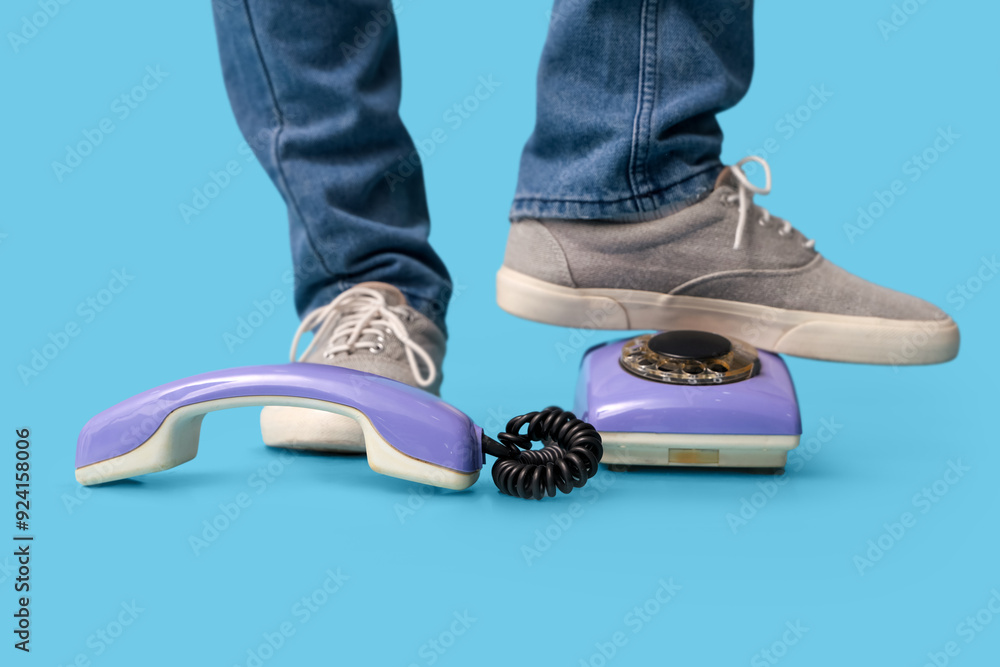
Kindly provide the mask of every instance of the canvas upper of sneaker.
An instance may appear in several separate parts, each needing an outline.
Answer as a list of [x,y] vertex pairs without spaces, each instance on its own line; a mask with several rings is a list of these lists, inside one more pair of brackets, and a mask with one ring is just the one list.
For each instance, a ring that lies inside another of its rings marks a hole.
[[870,283],[832,264],[815,250],[814,244],[788,222],[754,203],[751,196],[770,191],[769,170],[760,158],[754,160],[764,164],[768,182],[764,188],[750,187],[739,165],[728,167],[720,174],[713,191],[700,201],[665,218],[644,222],[529,220],[512,223],[504,265],[526,275],[565,287],[633,290],[729,300],[787,309],[837,314],[902,319],[948,319],[943,312],[923,300]]

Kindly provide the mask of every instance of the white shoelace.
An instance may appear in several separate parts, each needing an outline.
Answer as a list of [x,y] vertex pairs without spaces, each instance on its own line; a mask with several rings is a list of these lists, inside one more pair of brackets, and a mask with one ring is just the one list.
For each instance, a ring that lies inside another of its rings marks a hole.
[[[329,357],[339,353],[363,350],[378,354],[383,348],[383,337],[388,334],[393,335],[402,343],[411,369],[419,386],[424,387],[431,385],[436,379],[437,371],[433,360],[426,350],[411,339],[404,322],[398,313],[388,306],[383,294],[372,288],[356,286],[338,296],[328,304],[312,311],[300,324],[295,334],[290,351],[291,362],[300,361],[321,341],[329,340],[324,356]],[[304,333],[316,327],[313,338],[302,355],[296,358],[299,341]],[[426,376],[422,375],[417,356],[429,370]],[[365,336],[376,336],[376,343],[361,339]]]
[[[770,193],[772,182],[770,167],[766,160],[756,155],[751,155],[737,162],[730,170],[732,174],[738,183],[737,194],[725,198],[730,203],[739,202],[739,217],[734,242],[733,249],[739,249],[742,243],[742,239],[754,194],[766,195]],[[765,174],[765,187],[758,187],[751,182],[741,167],[751,161],[759,164],[763,167]],[[793,227],[788,221],[783,220],[778,235],[786,236],[792,231]],[[758,223],[764,227],[771,219],[770,213],[761,207],[762,213]],[[805,248],[813,249],[815,240],[809,240],[804,243]]]

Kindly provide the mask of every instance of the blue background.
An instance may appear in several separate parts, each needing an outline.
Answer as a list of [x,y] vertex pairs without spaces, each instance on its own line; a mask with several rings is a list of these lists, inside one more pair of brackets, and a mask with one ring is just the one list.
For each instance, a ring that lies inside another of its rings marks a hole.
[[[174,471],[86,492],[72,478],[76,435],[90,415],[155,384],[216,368],[283,361],[296,321],[284,276],[290,268],[284,205],[258,165],[247,160],[224,94],[208,3],[69,3],[16,52],[6,37],[0,61],[6,86],[0,274],[4,286],[2,516],[0,535],[12,534],[14,428],[32,429],[33,651],[28,657],[11,648],[12,558],[0,559],[3,664],[65,665],[81,656],[95,665],[246,665],[268,634],[290,621],[296,632],[262,664],[577,664],[772,664],[759,652],[773,649],[786,665],[923,664],[953,640],[959,651],[952,665],[995,665],[1000,651],[1000,617],[970,635],[958,627],[1000,591],[995,368],[1000,280],[976,282],[977,273],[1000,249],[995,197],[997,26],[1000,10],[994,2],[928,2],[885,40],[876,23],[893,13],[892,2],[847,0],[833,4],[763,3],[757,10],[757,70],[749,96],[723,118],[728,162],[771,142],[776,191],[761,203],[796,224],[829,258],[868,279],[919,295],[944,307],[962,327],[962,352],[952,364],[917,368],[851,366],[788,358],[802,404],[805,448],[775,494],[768,476],[716,471],[601,471],[592,492],[532,504],[501,497],[486,478],[467,493],[436,492],[371,473],[363,458],[283,457],[261,445],[255,408],[214,414],[205,420],[199,459]],[[478,76],[491,74],[502,86],[425,162],[435,244],[453,273],[458,293],[452,305],[444,397],[493,431],[509,416],[554,403],[571,404],[578,361],[587,346],[622,334],[561,329],[517,320],[497,309],[493,275],[501,262],[520,149],[532,126],[535,70],[548,23],[545,3],[400,0],[405,121],[416,140],[443,126],[442,113],[474,91]],[[60,183],[51,165],[106,116],[116,129]],[[275,289],[287,299],[245,343],[230,351],[222,337]],[[178,210],[230,160],[240,160],[241,173],[187,225]],[[843,228],[898,177],[908,189],[863,235],[850,240]],[[38,376],[23,382],[17,369],[71,321],[81,329]],[[243,491],[253,502],[197,556],[188,542]],[[961,137],[913,184],[902,165],[949,127]],[[169,74],[124,120],[111,111],[113,100],[140,83],[148,65]],[[348,579],[305,624],[292,608],[339,569]],[[135,279],[90,321],[77,308],[124,268]],[[776,125],[822,85],[834,95],[790,136]],[[943,477],[951,461],[969,468],[927,511],[913,497]],[[637,624],[633,610],[654,596],[662,580],[681,586],[672,600]],[[142,608],[136,620],[98,654],[97,631],[113,631],[122,603]],[[0,22],[6,35],[39,9],[34,1],[7,2]],[[283,470],[260,494],[249,477],[268,464]],[[860,573],[857,561],[880,538],[892,547]],[[906,511],[917,521],[897,539],[882,535]],[[795,645],[781,649],[787,622],[808,629]],[[599,651],[618,631],[628,640],[608,661]],[[744,500],[761,505],[744,525],[732,522]],[[475,619],[460,636],[449,636],[456,613]],[[841,425],[831,440],[820,431],[822,418]],[[960,302],[953,291],[964,283],[979,290]],[[559,516],[581,503],[571,525]],[[433,654],[432,639],[450,646]]]

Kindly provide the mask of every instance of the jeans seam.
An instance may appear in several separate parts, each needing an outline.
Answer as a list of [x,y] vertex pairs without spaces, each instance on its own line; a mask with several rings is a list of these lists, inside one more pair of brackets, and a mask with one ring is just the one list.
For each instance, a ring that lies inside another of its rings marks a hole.
[[652,117],[655,109],[656,83],[656,74],[659,48],[657,26],[659,18],[659,0],[651,0],[651,11],[645,27],[647,31],[647,42],[652,46],[647,50],[645,80],[645,90],[646,112],[643,118],[642,150],[641,157],[637,164],[642,180],[643,189],[651,188],[648,170],[649,160],[648,160],[652,142]]
[[327,265],[324,258],[318,251],[308,224],[302,213],[296,198],[288,184],[279,156],[279,148],[285,125],[284,116],[279,106],[276,92],[258,40],[257,33],[248,0],[243,0],[243,6],[247,20],[254,49],[262,70],[278,125],[271,142],[270,151],[275,165],[275,169],[283,191],[287,194],[288,204],[302,223],[308,245],[329,277],[334,274]]
[[649,187],[649,180],[646,166],[650,140],[652,105],[652,96],[655,92],[656,42],[656,24],[657,0],[644,0],[640,14],[640,39],[636,110],[634,120],[628,171],[628,182],[638,210],[643,210],[643,202],[640,198]]

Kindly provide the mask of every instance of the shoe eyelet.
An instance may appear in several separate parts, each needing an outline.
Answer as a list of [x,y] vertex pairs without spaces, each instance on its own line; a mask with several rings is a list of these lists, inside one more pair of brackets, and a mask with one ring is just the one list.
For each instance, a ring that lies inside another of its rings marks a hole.
[[381,352],[384,348],[383,342],[379,342],[375,345],[370,347],[369,350],[372,354],[377,354]]

